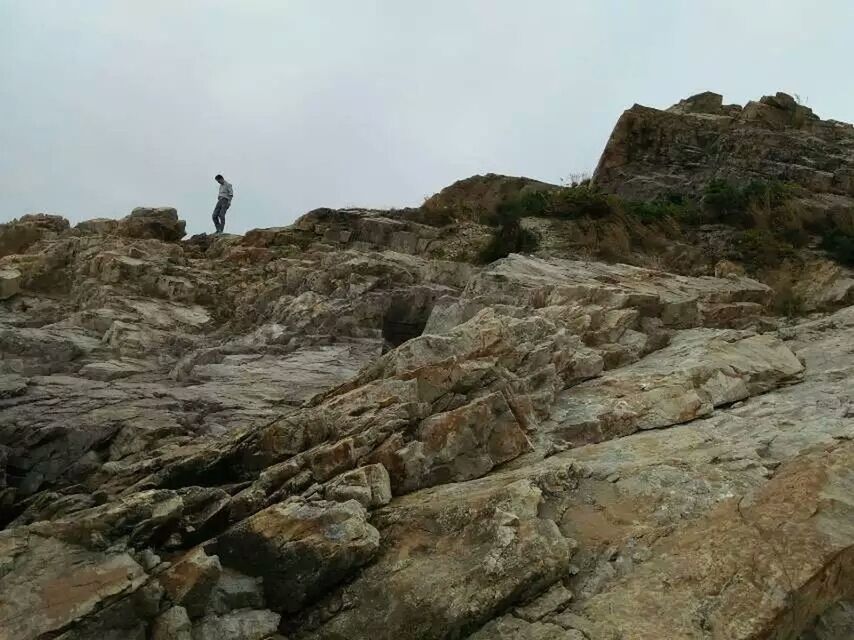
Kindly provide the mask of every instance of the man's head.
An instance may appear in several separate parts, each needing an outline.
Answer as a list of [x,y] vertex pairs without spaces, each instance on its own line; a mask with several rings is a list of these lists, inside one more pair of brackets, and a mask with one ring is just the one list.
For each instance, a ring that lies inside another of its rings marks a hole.
[[215,177],[215,181],[221,184],[224,182],[224,179],[222,175],[221,174],[217,174]]

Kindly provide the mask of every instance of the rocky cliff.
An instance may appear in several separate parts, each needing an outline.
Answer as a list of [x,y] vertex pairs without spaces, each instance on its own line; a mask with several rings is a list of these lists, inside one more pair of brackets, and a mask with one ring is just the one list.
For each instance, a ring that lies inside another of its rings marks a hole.
[[[493,231],[477,219],[529,182],[490,177],[473,181],[485,202],[455,218],[456,203],[471,197],[464,183],[417,211],[316,210],[288,227],[186,239],[175,209],[140,208],[122,220],[91,220],[72,227],[59,216],[27,215],[0,229],[0,639],[387,639],[647,640],[664,638],[844,640],[854,634],[854,308],[842,298],[829,310],[796,319],[775,314],[773,288],[732,269],[718,276],[586,259],[553,239],[560,224],[586,229],[579,220],[527,220],[542,236],[539,251],[477,265],[476,256]],[[708,97],[691,99],[660,118],[735,121],[744,113]],[[613,186],[641,172],[633,151]],[[687,185],[707,169],[693,165],[680,170]],[[681,157],[675,142],[656,151]],[[818,123],[799,108],[805,128]],[[636,224],[602,219],[589,225]],[[527,192],[551,192],[537,182]]]

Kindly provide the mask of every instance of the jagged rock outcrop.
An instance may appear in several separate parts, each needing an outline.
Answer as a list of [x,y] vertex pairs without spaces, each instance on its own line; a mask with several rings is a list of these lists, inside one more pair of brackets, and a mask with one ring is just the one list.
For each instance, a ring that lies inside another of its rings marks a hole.
[[55,237],[60,233],[70,227],[68,221],[60,216],[47,214],[28,214],[4,224],[0,224],[0,258],[7,255],[21,253],[42,239]]
[[850,208],[854,190],[854,126],[833,120],[823,120],[788,95],[781,92],[744,105],[724,105],[719,94],[706,92],[684,100],[666,110],[635,105],[623,113],[612,132],[594,173],[593,181],[600,188],[631,199],[647,199],[668,193],[697,194],[714,178],[745,182],[755,179],[777,179],[796,183],[816,194],[824,194],[827,205],[842,197]]
[[426,200],[422,208],[428,215],[441,219],[446,218],[459,219],[483,223],[488,223],[496,214],[500,205],[510,199],[528,194],[546,192],[556,189],[554,185],[529,178],[488,174],[474,176],[455,182]]
[[[133,639],[401,639],[649,640],[663,638],[843,640],[854,634],[854,446],[854,308],[840,288],[833,312],[796,319],[775,315],[773,290],[733,264],[720,263],[715,277],[682,275],[636,266],[570,258],[553,247],[479,266],[457,259],[475,253],[486,232],[476,221],[442,222],[440,209],[414,211],[314,210],[289,227],[186,239],[175,210],[138,210],[122,221],[67,222],[39,215],[6,225],[14,249],[0,261],[0,638],[35,640]],[[738,118],[744,112],[707,93],[679,104],[665,118]],[[760,107],[803,115],[802,132],[818,123],[780,96]],[[844,273],[816,279],[815,295],[829,295]]]
[[[120,221],[114,230],[117,235],[132,238],[151,238],[166,241],[179,241],[185,234],[185,222],[178,219],[176,209],[168,207],[152,208],[140,207],[133,210],[131,214]],[[97,220],[82,227],[88,230],[96,229]]]

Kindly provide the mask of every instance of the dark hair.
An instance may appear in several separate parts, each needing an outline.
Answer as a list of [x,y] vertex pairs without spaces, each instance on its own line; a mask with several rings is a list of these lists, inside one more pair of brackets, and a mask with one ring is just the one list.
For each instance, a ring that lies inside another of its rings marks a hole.
[[217,174],[215,177],[215,180],[224,179],[222,175],[221,174]]

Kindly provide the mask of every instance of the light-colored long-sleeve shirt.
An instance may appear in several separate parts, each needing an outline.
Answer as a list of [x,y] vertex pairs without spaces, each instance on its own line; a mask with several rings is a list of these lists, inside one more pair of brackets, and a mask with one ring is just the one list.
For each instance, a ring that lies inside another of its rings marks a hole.
[[219,187],[218,198],[225,198],[231,201],[233,197],[233,190],[232,185],[228,182],[224,180],[222,184],[221,183]]

